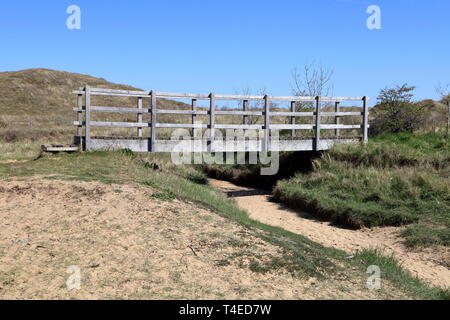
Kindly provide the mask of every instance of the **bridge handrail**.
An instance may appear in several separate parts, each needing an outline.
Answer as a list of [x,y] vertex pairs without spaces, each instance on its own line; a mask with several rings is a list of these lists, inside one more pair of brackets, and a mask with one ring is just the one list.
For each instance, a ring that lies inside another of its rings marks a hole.
[[[296,137],[296,130],[314,130],[315,134],[314,138],[316,147],[320,143],[320,130],[335,130],[335,135],[339,137],[341,129],[362,129],[363,142],[368,143],[368,119],[369,111],[368,104],[369,98],[365,96],[361,97],[282,96],[258,95],[222,95],[214,94],[170,93],[154,91],[121,90],[117,89],[93,88],[88,86],[72,92],[77,95],[77,107],[72,109],[77,113],[77,120],[73,124],[78,127],[78,136],[83,138],[83,127],[85,132],[85,149],[89,150],[91,136],[90,131],[92,127],[108,127],[137,128],[138,137],[142,137],[142,129],[150,126],[152,144],[156,143],[156,128],[210,128],[212,141],[214,138],[216,129],[241,129],[245,130],[258,129],[264,129],[264,139],[266,145],[270,135],[270,130],[292,130],[292,136]],[[132,97],[137,98],[137,108],[100,106],[91,106],[91,96],[101,96]],[[133,113],[137,115],[137,122],[111,122],[91,121],[91,112]],[[157,98],[192,99],[192,110],[176,110],[156,109]],[[157,123],[157,114],[169,114],[190,115],[193,122],[188,124],[172,123]],[[216,105],[217,100],[231,100],[243,102],[243,110],[219,110]],[[340,112],[340,104],[345,101],[363,101],[363,108],[362,112]],[[216,115],[236,115],[243,116],[244,124],[216,124]],[[290,111],[270,111],[272,101],[286,101],[291,103]],[[354,125],[346,125],[340,124],[340,118],[347,116],[363,116],[362,124]],[[299,102],[315,102],[315,111],[307,112],[296,112],[296,107]],[[249,110],[249,101],[264,101],[264,107],[262,111]],[[270,117],[290,117],[290,124],[271,124]],[[295,124],[296,117],[315,117],[315,124]],[[209,100],[210,104],[209,110],[198,110],[197,105],[197,100]],[[335,112],[324,112],[320,106],[323,102],[335,104]],[[197,115],[209,115],[209,124],[195,124]],[[264,124],[249,124],[249,116],[263,116]],[[321,117],[335,117],[335,124],[321,124]],[[150,123],[143,122],[142,117],[146,113],[152,114]],[[143,108],[142,103],[145,98],[151,99],[150,108]]]
[[[151,91],[141,91],[125,90],[113,89],[91,88],[91,95],[121,96],[122,97],[148,97],[151,95]],[[177,93],[156,92],[156,97],[159,98],[187,99],[208,100],[210,99],[210,94]],[[265,96],[263,95],[227,95],[215,94],[215,100],[230,100],[249,101],[264,100]],[[269,96],[272,101],[284,101],[307,102],[314,102],[317,96]],[[332,102],[355,101],[362,101],[365,97],[342,97],[344,96],[328,97],[325,96],[320,98],[322,102]],[[85,94],[85,90],[81,88],[78,90],[74,90],[73,94]]]

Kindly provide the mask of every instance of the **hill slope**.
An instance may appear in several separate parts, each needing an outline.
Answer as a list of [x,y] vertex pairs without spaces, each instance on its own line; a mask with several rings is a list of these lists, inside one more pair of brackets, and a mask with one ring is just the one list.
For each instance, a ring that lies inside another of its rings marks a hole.
[[[87,85],[100,88],[131,90],[141,90],[127,85],[113,83],[104,79],[76,73],[44,69],[29,69],[15,72],[0,72],[0,139],[11,141],[27,139],[36,140],[45,137],[57,137],[67,140],[74,134],[75,130],[71,123],[76,119],[72,110],[77,100],[71,91]],[[106,102],[113,107],[125,104],[135,106],[134,100],[126,98],[95,98],[97,102]],[[159,103],[161,108],[178,109],[187,106],[179,102],[161,99]]]

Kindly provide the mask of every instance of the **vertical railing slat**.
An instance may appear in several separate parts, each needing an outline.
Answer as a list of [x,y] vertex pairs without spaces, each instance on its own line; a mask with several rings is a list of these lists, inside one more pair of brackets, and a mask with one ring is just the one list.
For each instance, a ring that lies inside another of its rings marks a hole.
[[[340,102],[335,102],[335,111],[336,113],[340,112]],[[335,119],[335,123],[336,125],[340,125],[340,116],[336,116]],[[335,129],[335,136],[338,137],[340,136],[340,129]]]
[[209,151],[212,152],[213,150],[213,146],[215,138],[215,128],[216,116],[215,118],[216,112],[216,106],[215,93],[210,93],[210,119],[209,123],[210,131],[210,144]]
[[368,137],[369,113],[368,98],[369,97],[365,96],[363,98],[363,141],[366,145],[368,142]]
[[80,148],[80,150],[83,150],[83,96],[82,94],[78,94],[77,97],[77,109],[78,107],[77,116],[78,125],[77,130],[78,141]]
[[[191,109],[193,113],[192,113],[192,124],[193,126],[196,122],[196,119],[197,117],[195,113],[194,112],[198,111],[197,110],[197,99],[192,99],[191,104]],[[192,131],[192,135],[194,135],[194,129],[190,130]]]
[[[295,112],[296,110],[296,103],[295,101],[291,101],[291,112]],[[295,118],[293,115],[290,120],[291,120],[291,125],[295,125],[296,121],[295,122]],[[291,134],[292,137],[295,137],[296,135],[296,130],[294,129],[292,129]]]
[[[249,110],[249,101],[247,100],[243,100],[243,111],[246,112]],[[243,123],[244,125],[248,125],[249,123],[249,117],[248,115],[244,115],[243,119]]]
[[91,95],[90,86],[86,86],[85,89],[85,108],[86,106],[85,115],[85,150],[90,152],[91,148]]
[[[137,108],[141,110],[143,108],[142,101],[142,97],[138,97],[137,102]],[[143,115],[142,113],[138,113],[137,116],[137,121],[138,123],[142,123],[143,119]],[[143,128],[142,127],[138,127],[137,129],[137,133],[138,137],[142,137]]]
[[156,148],[156,142],[157,134],[156,130],[157,118],[157,99],[156,92],[157,91],[153,90],[150,92],[151,98],[151,139],[150,144],[151,142],[150,148],[151,152],[153,152],[157,151]]
[[263,152],[268,152],[269,150],[270,129],[270,104],[271,104],[269,95],[265,95],[264,98],[264,135],[263,148]]
[[315,132],[315,143],[314,141],[315,147],[315,151],[317,151],[320,149],[321,129],[321,113],[320,100],[320,96],[317,96],[316,99],[316,113]]

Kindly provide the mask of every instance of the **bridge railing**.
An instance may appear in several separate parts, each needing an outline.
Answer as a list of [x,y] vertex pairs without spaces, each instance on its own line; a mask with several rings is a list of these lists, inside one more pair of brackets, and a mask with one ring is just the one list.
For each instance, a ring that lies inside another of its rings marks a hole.
[[[293,140],[297,135],[297,130],[313,130],[314,136],[310,137],[313,142],[313,150],[319,150],[322,130],[334,130],[334,138],[339,138],[341,130],[355,129],[361,132],[360,138],[364,143],[368,143],[368,122],[369,116],[368,97],[333,97],[249,95],[221,95],[213,93],[208,94],[170,93],[153,91],[139,91],[93,88],[87,86],[73,92],[77,97],[77,107],[73,108],[77,115],[77,120],[73,123],[77,128],[78,141],[84,144],[83,149],[88,150],[93,150],[91,128],[96,127],[123,128],[136,128],[136,136],[143,139],[143,128],[150,128],[149,143],[149,151],[157,151],[157,129],[163,128],[209,129],[209,141],[215,141],[216,130],[227,129],[238,129],[247,130],[260,129],[264,130],[264,136],[262,149],[268,150],[271,130],[289,130]],[[135,107],[92,106],[92,96],[125,97],[137,98],[137,102]],[[104,113],[121,113],[136,114],[136,122],[91,121],[91,116],[93,112]],[[187,99],[191,101],[190,110],[158,109],[158,98],[169,99]],[[158,123],[158,115],[191,115],[191,123]],[[225,110],[216,108],[218,100],[239,101],[242,106],[242,110]],[[362,111],[341,111],[341,103],[347,101],[362,102]],[[242,116],[242,124],[228,124],[218,123],[216,116]],[[341,118],[348,116],[361,116],[362,122],[358,124],[341,124]],[[289,111],[271,110],[271,105],[277,102],[287,102],[291,105]],[[263,105],[263,110],[250,110],[249,101],[256,101]],[[271,123],[271,117],[287,117],[289,123]],[[297,111],[298,105],[307,103],[315,106],[307,111]],[[296,118],[307,117],[314,119],[312,123],[296,123]],[[248,122],[251,116],[263,117],[262,123],[257,124]],[[197,116],[205,116],[209,118],[207,124],[198,124],[196,120]],[[197,101],[207,101],[210,108],[198,108]],[[322,107],[323,103],[334,105],[333,111],[325,111]],[[336,120],[331,124],[322,122],[323,117],[332,117]],[[149,99],[150,108],[143,108],[143,99]],[[143,122],[143,114],[150,114],[149,122]],[[322,139],[330,139],[329,135]]]

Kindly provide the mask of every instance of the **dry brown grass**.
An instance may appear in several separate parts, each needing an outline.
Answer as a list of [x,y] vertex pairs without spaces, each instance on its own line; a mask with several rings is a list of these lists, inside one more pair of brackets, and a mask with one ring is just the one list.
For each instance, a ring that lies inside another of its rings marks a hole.
[[4,142],[0,141],[0,161],[11,160],[16,160],[31,159],[36,158],[39,154],[41,149],[41,145],[45,144],[48,140],[39,140],[35,141],[25,140],[20,141],[10,142]]
[[[43,69],[31,69],[15,72],[0,72],[0,139],[7,142],[22,141],[26,140],[35,141],[47,139],[47,142],[62,143],[70,143],[76,131],[73,122],[76,116],[72,109],[76,104],[76,96],[72,94],[73,90],[89,85],[93,87],[129,90],[140,90],[127,85],[111,83],[103,79],[81,74]],[[134,107],[137,103],[135,98],[107,97],[93,97],[92,105]],[[173,109],[188,108],[186,104],[172,100],[159,99],[158,107],[162,109]],[[103,114],[101,118],[105,121],[136,121],[136,116],[121,114]],[[102,129],[95,129],[92,134],[122,135],[129,132],[125,130],[109,130],[105,133]],[[149,107],[149,99],[144,99],[144,108]],[[97,119],[100,114],[95,114],[93,120]],[[165,121],[167,117],[162,116],[160,120]],[[147,115],[143,119],[149,119]]]

